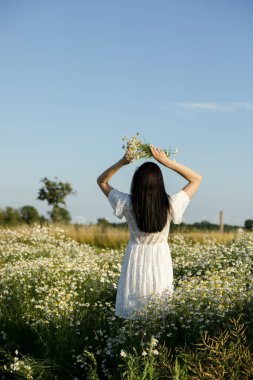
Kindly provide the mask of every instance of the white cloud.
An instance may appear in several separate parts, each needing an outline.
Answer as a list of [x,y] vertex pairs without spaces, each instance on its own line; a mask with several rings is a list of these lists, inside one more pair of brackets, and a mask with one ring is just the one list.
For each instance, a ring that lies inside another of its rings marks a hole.
[[170,102],[158,107],[159,108],[165,109],[169,107],[175,107],[183,109],[198,110],[206,110],[224,112],[232,112],[242,110],[249,111],[253,112],[253,102],[226,102],[222,103],[208,102]]

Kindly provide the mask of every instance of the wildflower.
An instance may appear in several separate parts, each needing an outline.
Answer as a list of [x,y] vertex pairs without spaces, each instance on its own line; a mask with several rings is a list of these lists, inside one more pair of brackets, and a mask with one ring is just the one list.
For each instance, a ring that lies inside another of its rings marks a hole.
[[127,357],[127,356],[126,352],[122,349],[121,348],[120,356],[123,357]]
[[152,345],[155,346],[157,345],[158,341],[156,338],[152,337],[151,342]]
[[[153,157],[150,148],[150,144],[149,144],[144,140],[146,139],[142,140],[141,139],[137,137],[140,135],[138,131],[135,136],[129,138],[125,135],[122,139],[127,144],[122,146],[123,149],[126,149],[126,157],[131,161],[136,161],[140,159],[145,158],[144,159]],[[177,149],[173,151],[173,152],[167,149],[163,150],[169,159],[172,153],[174,158],[178,150]]]

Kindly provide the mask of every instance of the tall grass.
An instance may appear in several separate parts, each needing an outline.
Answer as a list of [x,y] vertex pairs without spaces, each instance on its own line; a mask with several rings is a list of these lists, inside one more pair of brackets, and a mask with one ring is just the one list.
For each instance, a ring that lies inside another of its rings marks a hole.
[[[116,249],[126,245],[129,239],[129,232],[127,228],[112,227],[96,225],[71,225],[67,226],[59,226],[64,229],[65,236],[71,238],[80,243],[84,243],[88,244],[102,248],[109,248]],[[197,243],[204,243],[206,239],[211,239],[217,242],[222,243],[230,242],[240,234],[235,232],[226,233],[222,233],[217,231],[194,231],[192,232],[184,232],[180,234],[185,238],[187,242]],[[170,238],[172,238],[179,233],[175,231],[169,234]]]
[[184,380],[251,380],[253,377],[253,354],[250,349],[247,340],[246,333],[247,327],[240,322],[240,318],[231,318],[231,328],[222,330],[215,336],[211,336],[207,333],[202,335],[198,342],[189,346],[177,347],[175,356],[165,345],[157,345],[153,338],[144,346],[142,343],[138,353],[134,346],[131,352],[121,351],[124,363],[118,366],[122,369],[122,377],[126,380],[157,380],[161,379]]
[[66,237],[73,239],[79,243],[83,243],[87,244],[101,248],[110,248],[115,249],[119,248],[123,245],[126,245],[129,239],[129,234],[128,229],[124,228],[119,228],[103,226],[96,225],[84,226],[80,226],[70,225],[68,226],[60,226],[64,231]]
[[[59,227],[63,231],[65,236],[74,240],[79,243],[88,244],[95,247],[102,248],[120,249],[126,245],[129,239],[129,233],[128,228],[98,225],[76,225],[78,224],[62,225],[55,224],[50,226],[57,236]],[[174,236],[179,234],[182,235],[187,243],[199,243],[204,244],[207,239],[210,239],[218,243],[228,243],[247,232],[230,232],[222,233],[218,231],[200,231],[185,232],[178,229],[169,233],[169,240],[173,240]],[[17,227],[11,227],[7,229],[17,231],[24,231],[28,229],[27,225],[21,225]],[[0,226],[0,230],[5,230],[6,229]]]

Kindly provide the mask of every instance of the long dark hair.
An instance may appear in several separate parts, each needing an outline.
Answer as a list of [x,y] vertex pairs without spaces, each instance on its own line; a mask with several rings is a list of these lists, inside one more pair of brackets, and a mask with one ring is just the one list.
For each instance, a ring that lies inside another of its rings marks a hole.
[[147,162],[138,167],[133,176],[131,185],[132,207],[138,228],[142,231],[152,233],[162,231],[167,221],[170,205],[168,196],[166,193],[164,182],[161,170],[157,164],[151,162]]

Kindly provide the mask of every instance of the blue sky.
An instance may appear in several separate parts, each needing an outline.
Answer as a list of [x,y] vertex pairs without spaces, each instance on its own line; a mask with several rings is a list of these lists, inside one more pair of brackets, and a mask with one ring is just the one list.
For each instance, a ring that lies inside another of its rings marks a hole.
[[[132,136],[138,131],[150,142],[157,146],[178,148],[177,160],[201,173],[204,179],[185,213],[185,222],[204,221],[218,222],[219,211],[223,209],[226,223],[242,225],[246,219],[253,218],[252,190],[253,186],[252,169],[253,113],[252,78],[253,56],[251,46],[253,38],[252,13],[252,1],[172,1],[168,0],[116,1],[80,1],[53,0],[33,1],[6,0],[0,2],[0,110],[1,208],[8,206],[16,207],[31,204],[44,214],[49,210],[46,204],[36,199],[41,179],[45,176],[71,182],[78,195],[67,197],[67,207],[75,221],[95,222],[98,217],[106,217],[112,221],[120,221],[113,215],[109,203],[96,184],[96,178],[102,171],[120,158],[123,154],[121,138],[125,135]],[[111,181],[111,185],[128,193],[132,176],[138,164],[134,163],[118,172]],[[179,175],[162,167],[168,194],[179,190],[187,183]]]

